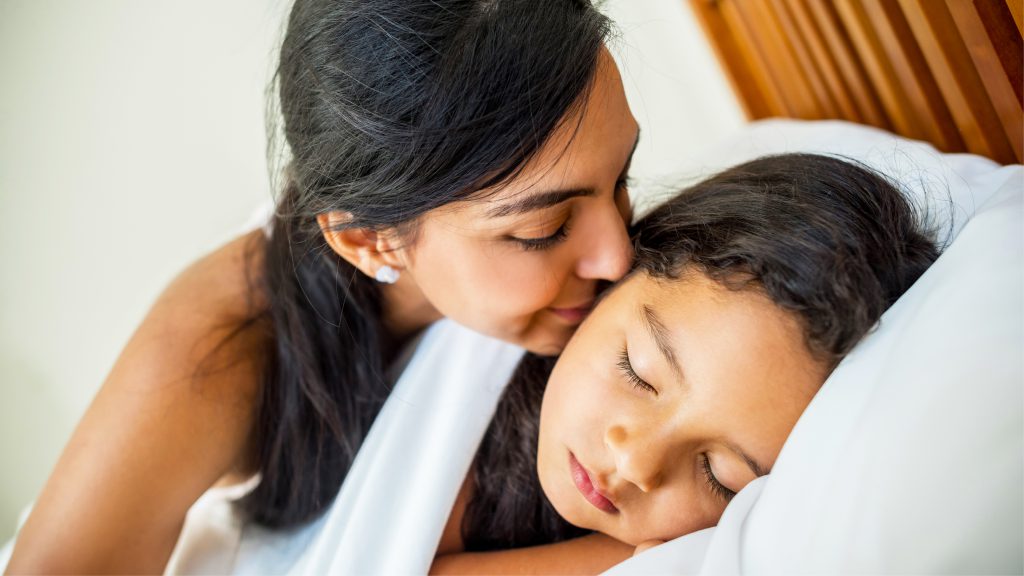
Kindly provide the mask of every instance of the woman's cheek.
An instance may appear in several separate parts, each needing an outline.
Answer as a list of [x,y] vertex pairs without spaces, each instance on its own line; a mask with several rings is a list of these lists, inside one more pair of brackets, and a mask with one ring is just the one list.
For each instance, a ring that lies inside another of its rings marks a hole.
[[558,284],[552,280],[551,274],[543,274],[534,266],[521,266],[510,261],[503,265],[496,265],[500,260],[492,260],[483,272],[466,285],[475,286],[466,297],[490,302],[488,316],[502,319],[531,317],[550,306],[557,295]]
[[501,295],[502,300],[515,302],[518,310],[522,313],[536,313],[554,305],[565,283],[566,275],[558,265],[529,253],[520,253],[517,258],[504,260],[496,259],[491,262],[496,264],[493,273],[489,275],[490,281],[494,294]]

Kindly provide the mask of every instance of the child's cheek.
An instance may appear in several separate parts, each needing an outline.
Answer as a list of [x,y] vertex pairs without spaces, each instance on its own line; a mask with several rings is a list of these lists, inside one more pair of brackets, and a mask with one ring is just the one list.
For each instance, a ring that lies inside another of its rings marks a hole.
[[573,408],[576,413],[576,421],[581,430],[586,430],[591,440],[596,439],[603,443],[604,430],[621,400],[615,385],[614,376],[607,373],[603,374],[590,374],[587,382],[579,387],[575,398],[571,399]]

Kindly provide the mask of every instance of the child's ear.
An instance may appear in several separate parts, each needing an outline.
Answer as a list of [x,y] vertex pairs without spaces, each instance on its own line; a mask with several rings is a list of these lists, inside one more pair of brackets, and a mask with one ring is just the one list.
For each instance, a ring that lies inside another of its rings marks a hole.
[[381,267],[389,266],[400,272],[405,266],[396,242],[397,235],[360,227],[343,227],[353,220],[350,213],[341,211],[333,211],[317,215],[317,221],[325,240],[332,250],[372,279]]

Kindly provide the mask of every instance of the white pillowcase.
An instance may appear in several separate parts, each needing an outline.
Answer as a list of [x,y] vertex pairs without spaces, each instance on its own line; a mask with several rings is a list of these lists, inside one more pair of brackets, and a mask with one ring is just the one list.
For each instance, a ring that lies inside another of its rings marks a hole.
[[911,194],[924,201],[955,240],[919,281],[884,315],[879,325],[838,367],[804,413],[784,447],[771,475],[751,484],[734,499],[717,528],[671,541],[614,568],[614,574],[655,573],[1022,573],[1024,569],[1024,239],[1024,166],[1001,167],[979,156],[939,153],[929,145],[845,122],[771,121],[757,123],[690,166],[708,173],[763,154],[797,151],[837,153],[858,159],[906,183]]
[[876,128],[840,121],[808,121],[774,119],[750,123],[741,131],[713,146],[697,157],[682,160],[677,181],[657,183],[657,191],[649,187],[637,193],[637,213],[642,214],[682,188],[743,162],[767,155],[794,152],[809,152],[835,155],[855,159],[896,180],[916,205],[924,207],[941,232],[940,242],[945,245],[1007,177],[996,162],[977,155],[941,153],[928,143],[906,139]]

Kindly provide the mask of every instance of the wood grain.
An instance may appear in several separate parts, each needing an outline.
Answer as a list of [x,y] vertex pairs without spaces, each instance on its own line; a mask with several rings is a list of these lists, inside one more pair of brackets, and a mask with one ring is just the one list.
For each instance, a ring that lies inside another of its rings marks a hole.
[[778,116],[809,119],[836,118],[882,127],[912,138],[930,141],[943,151],[967,151],[985,155],[1004,163],[1021,162],[1024,155],[1024,44],[1022,40],[1022,0],[689,0],[750,119]]

